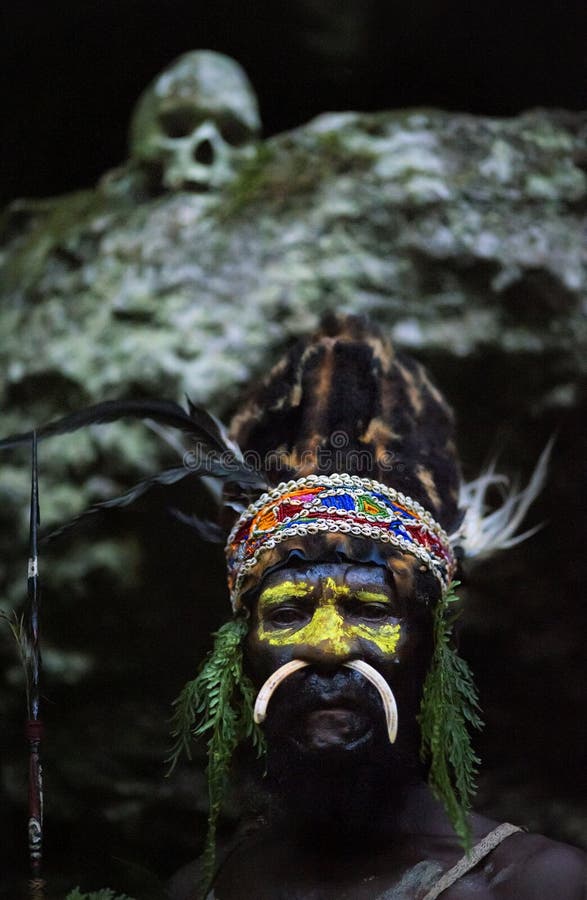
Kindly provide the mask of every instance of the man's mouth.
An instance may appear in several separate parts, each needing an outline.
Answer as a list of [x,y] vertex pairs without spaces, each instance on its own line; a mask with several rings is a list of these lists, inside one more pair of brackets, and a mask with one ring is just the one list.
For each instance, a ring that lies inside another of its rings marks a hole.
[[[348,697],[336,691],[314,695],[314,702],[303,710],[297,720],[293,722],[290,734],[295,741],[316,750],[339,747],[349,750],[368,740],[372,732],[372,719],[363,708],[361,703],[350,702]],[[360,659],[342,665],[357,672],[376,689],[383,707],[389,741],[394,743],[397,731],[397,711],[392,691],[381,675],[368,664]],[[270,676],[260,690],[255,704],[254,717],[257,724],[262,723],[266,717],[268,703],[280,684],[300,669],[304,668],[309,664],[297,658],[287,663]]]
[[342,706],[329,706],[325,708],[318,708],[307,713],[299,728],[294,730],[292,737],[296,743],[311,751],[318,751],[342,749],[348,752],[353,750],[370,739],[372,732],[372,726],[369,718],[362,714],[358,710]]

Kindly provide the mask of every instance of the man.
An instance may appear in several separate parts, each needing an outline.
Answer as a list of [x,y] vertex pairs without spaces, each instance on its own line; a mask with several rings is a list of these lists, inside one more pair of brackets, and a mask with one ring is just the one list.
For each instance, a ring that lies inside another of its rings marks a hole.
[[[486,555],[506,544],[512,533],[506,517],[492,528],[481,517],[482,495],[461,485],[450,410],[419,365],[394,353],[379,333],[365,322],[350,317],[329,319],[318,334],[281,361],[236,417],[231,432],[241,447],[263,464],[274,487],[242,512],[227,542],[228,573],[235,618],[242,626],[245,675],[254,685],[256,722],[262,724],[267,750],[264,773],[256,783],[257,808],[264,798],[263,813],[220,859],[212,878],[208,900],[386,900],[447,898],[585,898],[585,860],[581,851],[468,812],[475,765],[464,724],[479,724],[470,672],[451,646],[450,604],[454,601],[455,546],[465,555]],[[174,900],[197,900],[202,882],[201,860],[178,873],[169,889]],[[201,677],[213,677],[214,653]]]
[[[376,328],[354,317],[331,317],[309,341],[299,344],[275,367],[233,420],[230,439],[204,411],[161,401],[106,402],[38,430],[40,438],[127,416],[152,418],[198,438],[197,466],[160,473],[108,505],[126,505],[152,484],[172,484],[191,475],[213,474],[225,481],[222,517],[232,517],[225,551],[234,617],[217,632],[214,649],[195,680],[186,685],[175,708],[176,755],[193,735],[208,735],[210,806],[209,832],[203,857],[177,874],[169,888],[173,900],[412,900],[496,898],[577,900],[585,896],[585,858],[578,850],[470,813],[476,764],[466,727],[480,725],[472,676],[454,648],[452,630],[458,557],[482,557],[507,546],[542,479],[535,473],[526,492],[507,499],[502,509],[484,518],[485,492],[495,481],[488,474],[468,485],[462,483],[455,447],[452,411],[417,362],[394,352]],[[239,759],[253,805],[248,822],[230,847],[216,853],[215,830],[232,753],[250,737],[258,749],[267,749],[260,761]],[[221,527],[193,520],[199,532],[218,540]],[[0,441],[1,448],[31,440],[29,433]]]

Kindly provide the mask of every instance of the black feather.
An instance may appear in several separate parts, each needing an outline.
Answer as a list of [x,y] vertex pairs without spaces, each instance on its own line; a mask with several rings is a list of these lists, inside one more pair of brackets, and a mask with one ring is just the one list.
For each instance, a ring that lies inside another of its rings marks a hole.
[[[186,474],[203,475],[207,474],[235,484],[245,489],[266,489],[266,482],[253,468],[244,462],[238,446],[231,441],[223,425],[206,411],[192,403],[188,397],[189,413],[174,401],[158,400],[118,400],[106,401],[69,415],[36,429],[38,440],[71,432],[93,424],[107,424],[126,418],[151,419],[160,424],[178,429],[195,441],[195,450],[186,465]],[[0,449],[7,449],[30,443],[33,434],[29,431],[0,440]]]
[[[120,495],[97,503],[77,515],[73,519],[44,536],[43,541],[50,541],[62,535],[80,522],[92,515],[102,510],[124,508],[132,504],[152,488],[158,486],[169,486],[189,477],[197,478],[201,475],[210,475],[224,478],[225,480],[238,483],[244,490],[252,485],[244,477],[251,475],[251,483],[253,478],[257,479],[256,473],[252,473],[229,470],[218,464],[212,459],[207,459],[200,467],[188,468],[184,466],[167,469],[139,482]],[[205,538],[216,542],[216,537]],[[204,536],[203,527],[199,533]]]
[[123,508],[132,504],[151,488],[157,485],[167,486],[175,483],[194,473],[183,466],[165,470],[138,483],[121,495],[94,504],[63,525],[52,531],[43,537],[43,542],[49,542],[65,533],[85,519],[101,510],[119,508]]
[[[240,449],[230,438],[221,422],[187,398],[188,413],[176,402],[163,400],[115,400],[102,402],[35,429],[38,440],[72,432],[90,425],[111,423],[126,418],[155,421],[159,424],[177,429],[192,439],[195,448],[184,455],[183,465],[165,470],[141,481],[119,496],[97,503],[42,539],[47,541],[58,537],[84,519],[100,510],[127,507],[156,485],[169,486],[189,477],[212,476],[236,487],[247,499],[250,494],[268,488],[265,479],[242,459]],[[0,441],[0,449],[7,449],[30,443],[33,431],[10,436]],[[212,523],[199,523],[199,534],[217,542],[220,538]]]
[[[147,419],[151,418],[161,424],[173,427],[209,445],[222,453],[231,449],[222,441],[219,431],[211,417],[190,402],[190,413],[186,412],[180,405],[172,401],[162,400],[110,400],[91,406],[47,424],[36,429],[38,440],[75,431],[90,424],[106,424],[125,418]],[[30,442],[32,438],[32,430],[0,440],[0,449],[6,449]]]
[[226,543],[227,533],[220,525],[212,521],[202,519],[194,515],[189,515],[177,509],[170,510],[174,517],[184,524],[195,530],[197,535],[208,542],[222,544]]
[[237,444],[231,440],[225,427],[222,422],[202,407],[196,406],[186,394],[186,400],[191,421],[200,429],[201,433],[208,436],[211,443],[224,451],[232,452],[239,460],[242,460],[242,454]]

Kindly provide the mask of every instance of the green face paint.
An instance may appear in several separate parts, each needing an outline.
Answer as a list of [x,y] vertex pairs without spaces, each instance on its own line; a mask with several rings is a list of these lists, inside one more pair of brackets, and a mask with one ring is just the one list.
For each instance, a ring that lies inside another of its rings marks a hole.
[[[392,655],[395,651],[401,635],[401,625],[387,622],[368,624],[363,622],[349,621],[345,615],[344,602],[351,598],[359,603],[389,605],[389,598],[385,593],[359,589],[352,592],[348,585],[337,584],[332,578],[325,578],[320,597],[314,608],[298,601],[309,596],[315,588],[305,582],[289,581],[268,588],[261,592],[258,603],[258,640],[275,647],[310,645],[321,649],[326,653],[345,656],[351,652],[357,640],[366,640],[373,644],[385,655]],[[303,623],[295,621],[290,624],[271,620],[271,613],[275,613],[281,605],[284,612],[299,612],[301,620],[306,610],[310,620]]]

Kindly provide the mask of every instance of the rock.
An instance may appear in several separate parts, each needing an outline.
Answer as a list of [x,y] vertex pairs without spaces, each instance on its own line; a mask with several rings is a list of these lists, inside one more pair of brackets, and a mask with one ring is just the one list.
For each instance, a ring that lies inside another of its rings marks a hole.
[[[208,193],[154,192],[133,163],[107,175],[95,189],[44,201],[20,201],[5,211],[0,252],[0,330],[13,338],[1,346],[3,433],[20,431],[89,403],[116,397],[190,397],[227,419],[242,388],[271,364],[290,340],[311,330],[325,310],[364,312],[388,328],[396,343],[429,365],[457,410],[466,475],[472,477],[501,442],[507,448],[506,470],[528,472],[551,431],[559,430],[551,481],[540,511],[555,524],[526,550],[512,551],[472,580],[465,647],[479,676],[494,735],[486,745],[495,763],[483,792],[487,807],[498,809],[510,776],[536,784],[560,747],[553,737],[530,775],[523,765],[543,736],[534,716],[541,704],[527,696],[525,677],[535,673],[535,651],[548,637],[549,657],[536,684],[548,683],[549,702],[557,706],[568,685],[580,683],[584,655],[572,642],[581,633],[575,599],[585,575],[580,535],[569,529],[581,497],[576,440],[584,412],[581,385],[586,373],[587,115],[540,110],[504,120],[419,109],[377,114],[332,113],[257,145],[254,158],[242,163],[233,182]],[[46,562],[45,636],[50,648],[52,691],[68,706],[75,683],[80,722],[92,721],[82,696],[96,697],[103,721],[123,733],[128,715],[139,718],[134,737],[156,733],[160,744],[165,725],[141,722],[131,697],[126,715],[115,696],[137,677],[157,716],[180,687],[206,643],[206,633],[225,616],[221,555],[195,549],[172,520],[154,534],[146,515],[158,507],[155,501],[128,517],[109,517],[83,544],[65,542]],[[42,521],[51,526],[177,459],[177,451],[142,426],[120,424],[40,445]],[[23,594],[29,475],[25,452],[6,454],[0,469],[0,515],[4,523],[2,575],[6,605],[18,605]],[[163,815],[133,779],[125,797],[136,820]],[[111,751],[98,728],[81,781],[88,786],[92,768]],[[513,687],[487,663],[497,642],[503,664],[520,667]],[[523,734],[505,763],[499,751],[514,727]],[[14,716],[12,665],[0,701]],[[577,727],[570,718],[558,736],[574,745]],[[574,807],[564,837],[576,834],[582,811]],[[112,750],[113,779],[130,777]],[[520,614],[531,621],[532,636],[520,642]],[[180,860],[188,840],[170,825]],[[144,776],[150,785],[160,774],[151,755]],[[64,818],[73,822],[81,811],[72,799]],[[561,772],[553,793],[564,794],[568,787]],[[584,702],[577,687],[569,706]],[[565,625],[553,629],[553,615]]]
[[[5,375],[2,396],[6,430],[28,427],[35,420],[109,397],[155,395],[179,398],[185,393],[225,415],[242,387],[270,362],[288,339],[314,328],[320,314],[329,307],[368,313],[389,327],[397,343],[424,357],[437,354],[462,360],[484,351],[557,359],[539,403],[565,403],[575,379],[584,369],[586,273],[584,263],[586,116],[537,111],[507,121],[422,110],[396,113],[323,115],[306,126],[264,142],[231,186],[212,195],[187,193],[141,194],[133,181],[115,191],[106,179],[98,188],[38,204],[19,203],[7,212],[0,274],[3,333],[24,336],[17,344],[6,342],[0,358]],[[118,457],[118,469],[156,464],[156,451],[142,448],[142,438],[123,448],[111,437],[94,437],[77,462],[81,482],[94,466],[94,455],[106,440]]]

